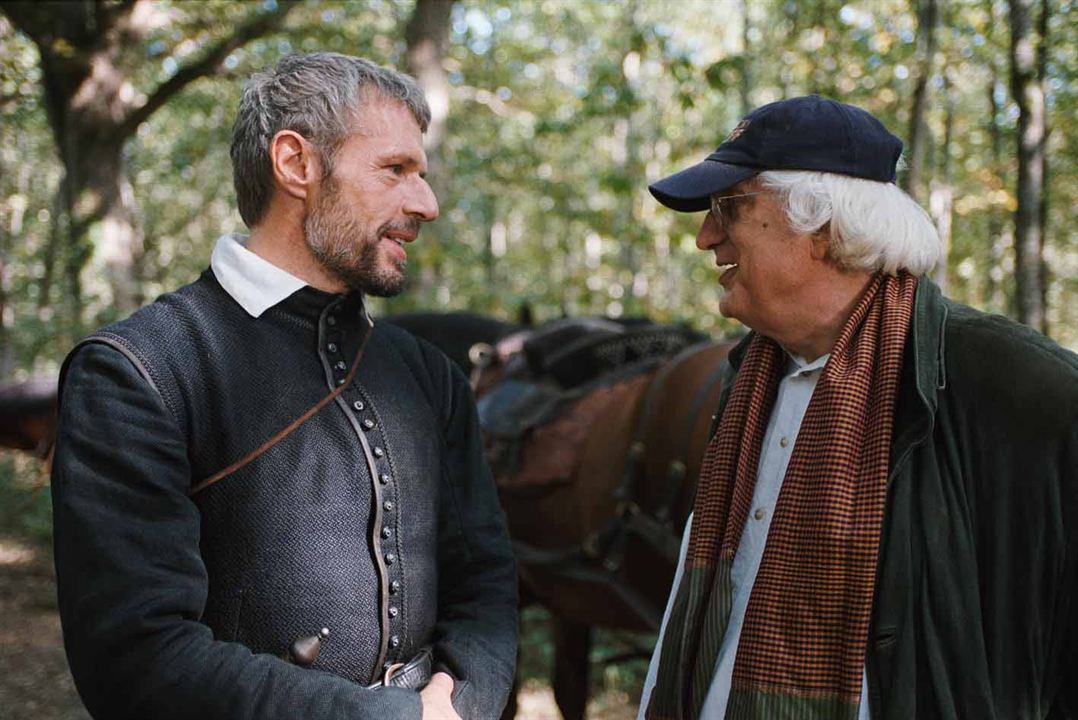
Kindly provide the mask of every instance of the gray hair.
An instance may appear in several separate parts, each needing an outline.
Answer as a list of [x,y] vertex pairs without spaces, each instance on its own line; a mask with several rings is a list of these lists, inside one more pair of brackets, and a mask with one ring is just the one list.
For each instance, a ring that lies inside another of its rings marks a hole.
[[273,69],[255,74],[245,86],[234,126],[230,152],[239,211],[246,225],[251,228],[262,219],[268,207],[273,187],[273,174],[269,154],[270,141],[280,130],[293,130],[311,141],[322,155],[325,174],[330,173],[335,152],[354,129],[355,118],[371,90],[384,98],[399,100],[411,112],[422,132],[426,132],[432,115],[423,93],[413,78],[364,59],[335,53],[311,53],[285,56]]
[[903,269],[917,276],[925,275],[943,260],[943,248],[935,227],[925,210],[896,185],[837,174],[805,171],[765,171],[756,176],[763,187],[781,194],[790,228],[796,232],[812,234],[830,222],[830,257],[842,267],[873,272],[880,271],[893,275]]

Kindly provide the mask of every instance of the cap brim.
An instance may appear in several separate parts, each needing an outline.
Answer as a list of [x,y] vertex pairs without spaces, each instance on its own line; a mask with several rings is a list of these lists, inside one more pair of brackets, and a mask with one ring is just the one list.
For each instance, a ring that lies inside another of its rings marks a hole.
[[648,189],[656,199],[665,206],[679,212],[698,212],[710,209],[710,195],[727,189],[758,174],[761,170],[757,168],[729,164],[712,160],[705,160],[700,163],[651,184]]

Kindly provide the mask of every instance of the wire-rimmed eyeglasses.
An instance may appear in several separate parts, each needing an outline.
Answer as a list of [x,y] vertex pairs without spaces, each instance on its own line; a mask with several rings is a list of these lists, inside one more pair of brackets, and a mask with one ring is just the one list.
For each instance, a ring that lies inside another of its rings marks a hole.
[[765,193],[768,190],[761,190],[742,194],[721,196],[717,194],[710,195],[710,212],[716,223],[720,232],[726,229],[732,221],[729,210],[730,206],[727,204],[725,212],[722,203],[726,201]]

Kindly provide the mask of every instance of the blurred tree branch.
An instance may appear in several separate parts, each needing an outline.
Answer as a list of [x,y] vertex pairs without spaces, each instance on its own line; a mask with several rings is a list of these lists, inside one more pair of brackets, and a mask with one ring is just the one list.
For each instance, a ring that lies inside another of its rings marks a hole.
[[124,131],[130,134],[143,122],[177,93],[193,81],[216,72],[217,68],[231,52],[252,40],[278,30],[287,15],[298,3],[290,1],[281,4],[280,10],[274,13],[258,14],[254,16],[238,28],[235,33],[222,39],[202,53],[199,58],[182,66],[175,74],[156,88],[143,104],[133,109],[123,125]]
[[0,10],[38,47],[45,108],[64,171],[57,194],[56,210],[39,297],[39,306],[50,306],[55,260],[62,258],[66,283],[64,298],[73,305],[68,310],[78,319],[82,312],[81,272],[92,254],[86,235],[94,223],[104,223],[96,251],[101,255],[112,291],[112,304],[121,311],[133,309],[138,297],[135,269],[142,246],[142,233],[123,158],[124,145],[144,121],[190,83],[214,72],[228,54],[255,38],[277,30],[296,2],[284,2],[269,13],[260,8],[146,95],[136,91],[136,78],[149,60],[145,48],[158,5],[150,0],[125,0],[121,2],[93,1],[76,2],[0,2]]

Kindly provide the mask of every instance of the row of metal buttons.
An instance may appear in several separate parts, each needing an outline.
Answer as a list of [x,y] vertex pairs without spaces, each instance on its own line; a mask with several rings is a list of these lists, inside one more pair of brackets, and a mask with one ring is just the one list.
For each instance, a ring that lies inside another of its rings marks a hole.
[[[398,604],[402,585],[400,579],[391,579],[388,586],[388,593],[396,598],[386,611],[391,623],[391,634],[388,641],[389,648],[396,650],[401,646],[401,640],[394,627],[394,622],[400,615]],[[335,342],[328,342],[325,348],[333,367],[336,385],[343,384],[348,370],[347,362],[339,357],[340,346]],[[380,533],[381,539],[388,541],[392,539],[394,522],[392,516],[395,506],[393,500],[387,498],[382,501],[382,509],[386,513]],[[384,553],[383,557],[388,575],[397,573],[396,564],[398,560],[396,553],[391,550]],[[383,487],[383,492],[392,492],[389,468],[379,468],[378,481]],[[357,421],[363,430],[369,432],[376,428],[376,421],[371,417],[361,417],[357,416]],[[385,451],[381,445],[372,445],[371,452],[377,461],[385,458]],[[351,404],[352,410],[359,414],[368,408],[362,399],[356,399]],[[385,668],[397,661],[395,652],[392,657],[386,657]],[[336,319],[331,314],[327,319],[327,325],[336,326]]]
[[[397,651],[401,646],[401,638],[394,626],[400,616],[400,595],[403,585],[399,579],[394,578],[389,580],[388,592],[394,598],[385,612],[389,615],[390,625],[389,648]],[[348,371],[348,363],[340,356],[341,344],[333,341],[326,343],[326,351],[332,364],[335,385],[343,385]],[[385,497],[382,501],[382,510],[386,513],[380,535],[383,540],[390,541],[393,536],[393,513],[397,505],[390,499]],[[377,479],[383,490],[374,489],[375,500],[384,493],[391,493],[389,468],[378,468]],[[387,576],[398,573],[397,563],[398,559],[397,554],[390,550],[383,555]],[[371,432],[376,428],[374,417],[361,417],[357,415],[356,418],[362,431]],[[382,445],[372,443],[375,438],[369,437],[368,442],[372,442],[371,453],[377,460],[383,460],[387,455]],[[351,410],[358,414],[368,410],[368,404],[358,399],[350,403]],[[385,659],[384,667],[388,667],[397,661],[397,653],[394,652]],[[330,327],[336,327],[337,319],[331,314],[326,320]],[[355,389],[347,388],[346,394]]]

